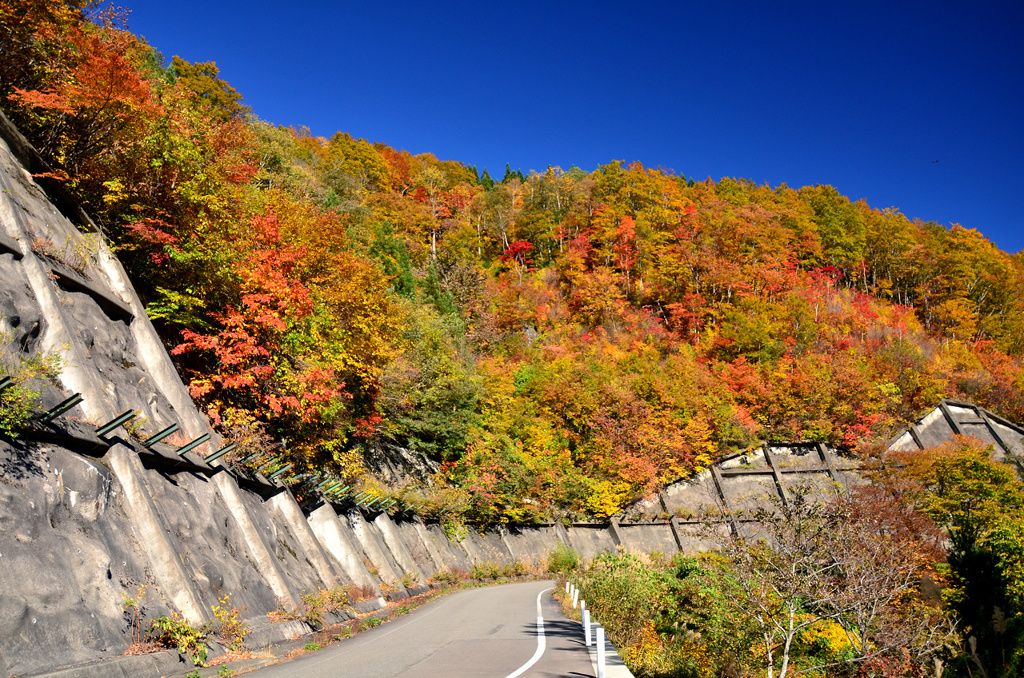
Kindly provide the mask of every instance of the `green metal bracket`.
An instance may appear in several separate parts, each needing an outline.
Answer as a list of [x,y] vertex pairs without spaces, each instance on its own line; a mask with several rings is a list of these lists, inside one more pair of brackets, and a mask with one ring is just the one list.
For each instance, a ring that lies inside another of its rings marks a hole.
[[84,400],[82,394],[76,393],[42,415],[41,420],[44,423],[49,423],[69,410]]
[[243,465],[248,463],[256,459],[264,453],[262,452],[257,452],[250,455],[240,461],[239,464]]
[[293,464],[290,463],[277,470],[272,473],[267,479],[271,480],[275,479],[283,474],[292,468]]
[[257,470],[261,469],[266,466],[274,464],[283,459],[282,455],[272,459],[264,461],[256,467]]
[[307,474],[306,480],[303,482],[303,486],[307,486],[316,483],[322,474],[319,472],[312,474]]
[[208,433],[201,436],[181,447],[177,451],[178,456],[182,456],[186,453],[194,449],[200,445],[208,441],[211,437],[209,433]]
[[175,423],[158,432],[148,439],[143,443],[144,447],[148,448],[167,437],[179,429],[179,425]]
[[213,461],[222,457],[237,447],[237,443],[231,443],[217,450],[205,458],[204,462],[209,463]]
[[317,485],[316,489],[321,489],[329,485],[334,483],[333,479],[327,479]]
[[138,413],[132,410],[129,410],[119,415],[114,419],[96,429],[96,435],[100,437],[107,435],[115,429],[138,416]]
[[363,508],[369,508],[375,503],[381,499],[383,498],[381,497],[375,497],[363,506],[365,507]]

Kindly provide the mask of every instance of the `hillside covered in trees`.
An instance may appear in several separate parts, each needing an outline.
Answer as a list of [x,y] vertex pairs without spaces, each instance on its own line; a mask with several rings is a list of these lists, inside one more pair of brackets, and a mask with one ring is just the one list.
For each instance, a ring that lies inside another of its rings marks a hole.
[[[1001,251],[975,229],[919,222],[897,211],[850,201],[831,186],[773,187],[738,179],[698,180],[617,160],[589,170],[505,171],[499,181],[474,167],[337,133],[328,140],[257,119],[212,64],[169,60],[123,27],[123,17],[84,1],[0,2],[0,105],[52,166],[42,178],[63,183],[95,218],[126,267],[198,403],[251,466],[293,464],[292,473],[327,473],[365,487],[413,498],[425,514],[488,521],[612,514],[663,485],[688,476],[723,454],[768,440],[823,440],[857,450],[885,440],[944,397],[971,400],[1016,422],[1024,419],[1020,354],[1024,351],[1024,260]],[[402,446],[429,460],[435,472],[404,487],[386,486],[365,468],[365,451],[383,444]],[[33,246],[70,264],[85,256],[38,233]]]

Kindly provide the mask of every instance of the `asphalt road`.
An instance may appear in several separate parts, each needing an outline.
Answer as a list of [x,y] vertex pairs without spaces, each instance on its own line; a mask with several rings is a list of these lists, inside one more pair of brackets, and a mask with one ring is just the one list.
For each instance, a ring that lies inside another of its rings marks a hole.
[[[435,600],[400,618],[291,661],[249,673],[256,678],[463,678],[488,678],[593,677],[594,673],[579,624],[565,618],[549,590],[555,583],[549,581],[512,584],[460,591]],[[543,639],[539,635],[538,611],[542,615]]]

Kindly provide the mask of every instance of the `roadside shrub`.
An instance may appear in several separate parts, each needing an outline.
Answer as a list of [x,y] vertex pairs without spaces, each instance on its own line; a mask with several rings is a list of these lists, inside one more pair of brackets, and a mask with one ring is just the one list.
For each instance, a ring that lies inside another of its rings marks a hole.
[[213,627],[220,641],[233,651],[241,650],[244,644],[244,639],[251,629],[242,621],[240,612],[237,608],[229,606],[230,597],[227,593],[218,599],[219,605],[211,605],[216,621]]
[[171,615],[158,617],[151,622],[148,634],[149,639],[165,647],[177,649],[179,653],[188,654],[196,666],[204,666],[207,658],[207,648],[203,642],[204,636],[202,631],[194,627],[178,613],[172,613]]
[[350,601],[355,603],[372,598],[376,598],[377,594],[373,586],[369,584],[365,584],[361,585],[353,583],[346,588],[347,595]]
[[[706,554],[696,557],[677,555],[670,560],[621,554],[605,554],[596,558],[573,577],[596,622],[601,623],[633,674],[640,678],[710,678],[750,675],[748,670],[762,645],[749,617],[741,613],[738,603],[743,597],[743,591],[727,559],[717,554]],[[807,645],[818,640],[808,636]]]
[[338,585],[328,589],[322,588],[310,593],[305,593],[301,595],[304,612],[303,617],[311,626],[318,627],[323,625],[325,614],[339,611],[348,607],[350,603],[349,588]]
[[446,586],[457,586],[470,577],[469,572],[460,568],[446,568],[435,573],[430,579],[434,582]]
[[645,625],[657,617],[659,612],[666,604],[669,587],[666,574],[648,567],[634,555],[601,554],[590,562],[577,576],[581,598],[585,599],[595,618],[599,620],[610,636],[617,639],[621,646],[628,646],[637,642]]
[[518,560],[512,562],[505,565],[503,571],[504,576],[508,578],[515,578],[524,577],[530,574],[530,570],[526,564]]
[[580,558],[578,552],[571,547],[561,543],[559,543],[549,554],[547,562],[547,570],[552,573],[568,573],[577,570],[580,564]]
[[487,561],[473,565],[470,571],[470,575],[474,579],[482,581],[491,581],[499,579],[503,576],[504,568],[501,564],[491,561]]

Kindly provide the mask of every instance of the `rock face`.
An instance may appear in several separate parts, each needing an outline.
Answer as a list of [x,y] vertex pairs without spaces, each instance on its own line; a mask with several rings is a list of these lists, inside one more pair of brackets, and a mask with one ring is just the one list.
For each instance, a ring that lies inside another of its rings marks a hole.
[[364,459],[367,466],[373,473],[391,483],[397,483],[407,477],[412,477],[421,480],[438,471],[438,466],[431,460],[414,452],[396,441],[378,441],[373,442]]
[[[0,445],[0,589],[0,670],[13,675],[51,666],[54,650],[67,659],[117,655],[131,643],[121,609],[122,592],[134,592],[151,580],[146,554],[134,530],[125,499],[110,471],[100,463],[58,448],[34,448]],[[167,614],[167,606],[157,598],[150,607],[154,615]]]

